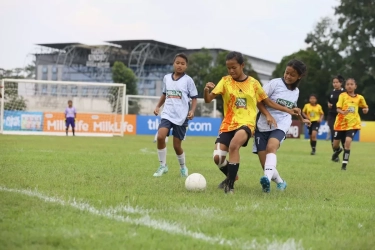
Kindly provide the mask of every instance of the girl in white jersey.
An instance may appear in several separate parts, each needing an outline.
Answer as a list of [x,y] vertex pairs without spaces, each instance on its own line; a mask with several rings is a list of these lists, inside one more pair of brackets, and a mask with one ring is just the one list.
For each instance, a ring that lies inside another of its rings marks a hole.
[[[255,132],[254,139],[253,153],[258,154],[259,159],[263,169],[264,169],[264,176],[260,178],[260,183],[264,192],[270,192],[270,184],[271,180],[277,182],[277,189],[283,190],[287,187],[287,183],[281,178],[276,168],[277,159],[276,152],[282,142],[285,138],[286,134],[290,127],[292,122],[290,114],[276,110],[267,106],[260,102],[258,104],[258,108],[261,113],[258,114],[257,125]],[[271,100],[279,104],[287,107],[291,109],[297,106],[297,102],[299,95],[298,85],[301,79],[306,74],[306,67],[303,62],[293,59],[287,65],[283,78],[277,78],[272,80],[262,87]],[[269,113],[276,121],[277,127],[268,124],[265,114]],[[302,121],[306,123],[310,121],[299,116]]]

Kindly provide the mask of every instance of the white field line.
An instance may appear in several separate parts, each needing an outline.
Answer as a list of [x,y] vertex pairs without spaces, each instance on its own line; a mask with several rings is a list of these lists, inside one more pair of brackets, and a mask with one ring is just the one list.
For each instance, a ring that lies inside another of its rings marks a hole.
[[[188,230],[186,227],[163,220],[154,220],[147,214],[153,210],[138,209],[137,207],[125,206],[112,207],[108,209],[98,209],[87,203],[77,201],[76,199],[66,201],[62,199],[45,195],[36,190],[24,189],[14,189],[0,186],[0,191],[20,194],[37,198],[47,203],[57,204],[66,207],[70,207],[96,215],[121,222],[125,222],[130,224],[134,224],[144,226],[172,234],[180,235],[207,242],[216,245],[224,245],[239,249],[246,249],[285,250],[303,250],[302,242],[296,242],[293,238],[283,242],[275,240],[273,241],[268,241],[263,244],[259,243],[255,240],[246,243],[239,240],[228,240],[220,236],[214,236],[216,237],[209,236],[201,232],[196,232]],[[131,218],[128,216],[119,215],[118,212],[122,212],[130,214],[140,214],[145,216],[138,218]]]

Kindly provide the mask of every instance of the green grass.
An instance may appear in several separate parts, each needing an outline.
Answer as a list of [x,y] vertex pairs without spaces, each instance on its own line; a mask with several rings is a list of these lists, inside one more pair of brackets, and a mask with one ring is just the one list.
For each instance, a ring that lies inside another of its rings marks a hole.
[[[215,138],[188,137],[183,143],[190,173],[197,172],[205,175],[208,185],[207,191],[199,193],[192,193],[185,190],[184,181],[179,175],[178,163],[170,141],[168,145],[168,157],[169,173],[158,179],[152,176],[158,165],[155,146],[150,136],[127,136],[120,138],[52,137],[36,136],[2,136],[0,140],[0,249],[242,249],[373,249],[375,242],[375,221],[374,160],[375,144],[367,143],[353,143],[351,157],[347,172],[340,171],[341,164],[330,162],[331,151],[329,142],[318,141],[317,156],[310,156],[309,143],[305,140],[287,139],[278,152],[278,169],[281,175],[289,183],[286,192],[277,192],[273,182],[271,193],[263,194],[258,180],[263,174],[256,155],[251,154],[251,146],[241,149],[240,179],[236,184],[236,193],[229,197],[216,187],[224,177],[213,163],[212,156]],[[225,240],[220,245],[219,239]]]

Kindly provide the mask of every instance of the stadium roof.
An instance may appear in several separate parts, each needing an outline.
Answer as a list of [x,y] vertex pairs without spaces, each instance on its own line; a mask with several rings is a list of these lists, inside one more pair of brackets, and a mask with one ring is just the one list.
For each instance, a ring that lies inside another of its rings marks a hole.
[[67,46],[78,45],[85,45],[81,43],[49,43],[47,44],[37,44],[37,45],[51,48],[56,49],[62,50],[63,49],[67,47]]
[[158,46],[167,48],[172,49],[177,49],[186,50],[186,48],[174,45],[167,43],[162,42],[154,40],[119,40],[115,41],[105,41],[108,43],[116,44],[121,46],[124,48],[133,48],[137,46],[138,44],[143,43],[152,43],[158,45]]

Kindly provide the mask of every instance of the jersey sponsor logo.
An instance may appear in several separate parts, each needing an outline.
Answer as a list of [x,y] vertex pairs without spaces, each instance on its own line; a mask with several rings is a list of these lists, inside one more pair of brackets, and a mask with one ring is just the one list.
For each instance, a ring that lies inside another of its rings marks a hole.
[[347,110],[351,113],[355,113],[355,107],[353,106],[349,106]]
[[315,117],[315,112],[310,112],[310,117]]
[[236,100],[235,104],[237,108],[242,108],[246,109],[247,107],[247,102],[246,98],[241,98],[237,97]]
[[182,99],[182,91],[176,90],[167,90],[166,93],[167,98],[171,98]]
[[276,100],[276,104],[277,103],[282,106],[284,106],[291,109],[295,106],[294,103],[284,99],[279,98]]

